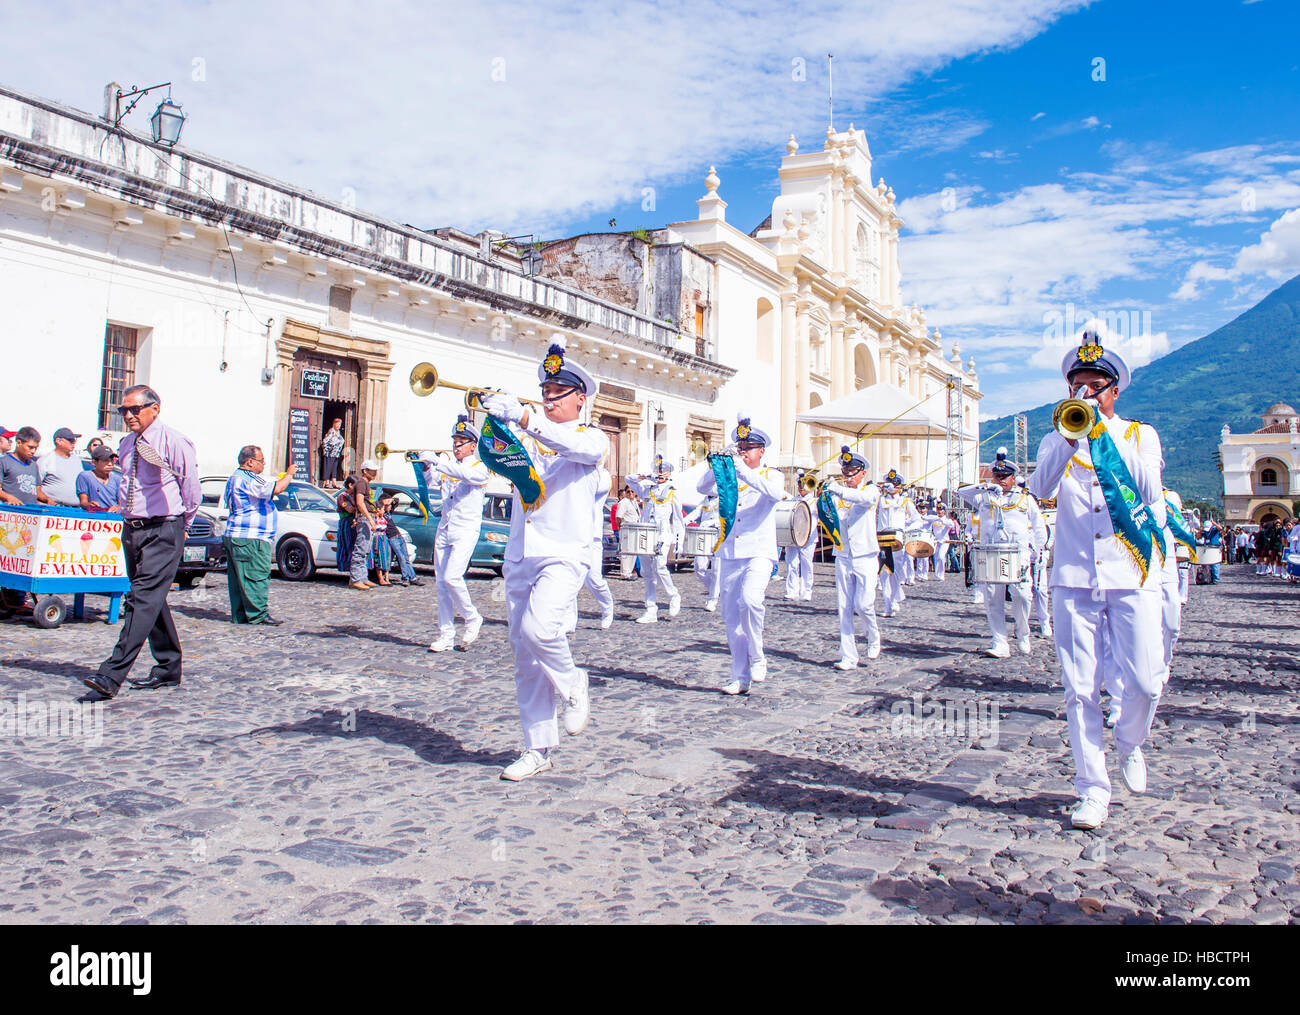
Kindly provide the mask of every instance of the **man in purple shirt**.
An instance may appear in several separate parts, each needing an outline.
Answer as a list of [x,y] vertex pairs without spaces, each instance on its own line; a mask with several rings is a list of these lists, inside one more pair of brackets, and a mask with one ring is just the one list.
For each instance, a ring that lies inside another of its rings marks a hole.
[[201,497],[194,445],[186,436],[158,421],[161,400],[155,390],[141,384],[126,389],[120,411],[130,433],[123,439],[119,452],[122,475],[117,502],[123,518],[123,553],[131,589],[124,602],[122,631],[112,653],[84,683],[91,689],[82,701],[105,700],[117,695],[146,639],[156,662],[147,679],[129,681],[137,689],[180,685],[182,650],[166,600],[184,548],[185,533],[198,508]]

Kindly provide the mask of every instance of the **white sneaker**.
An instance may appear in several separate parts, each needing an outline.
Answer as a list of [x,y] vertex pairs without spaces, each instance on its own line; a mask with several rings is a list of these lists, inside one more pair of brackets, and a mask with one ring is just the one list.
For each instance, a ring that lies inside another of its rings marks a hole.
[[612,610],[602,616],[600,625],[602,629],[610,629],[615,618],[614,612]]
[[1105,718],[1104,723],[1105,727],[1109,729],[1113,729],[1119,721],[1121,716],[1120,710],[1118,706],[1113,706]]
[[857,668],[857,663],[852,661],[841,659],[834,664],[834,668],[838,670],[845,671],[852,670]]
[[430,652],[443,652],[448,651],[454,648],[454,640],[452,636],[448,635],[442,635],[437,640],[430,644],[429,649]]
[[1126,757],[1121,760],[1121,774],[1126,785],[1131,792],[1138,795],[1145,793],[1147,786],[1147,773],[1144,759],[1140,748],[1135,748]]
[[588,677],[586,670],[579,670],[579,679],[578,683],[568,700],[564,716],[564,725],[566,733],[572,736],[581,733],[586,727],[589,717],[589,700]]
[[766,679],[767,671],[767,666],[765,661],[750,664],[750,678],[751,682],[762,682]]
[[709,612],[715,612],[717,605],[717,600],[708,600],[704,605],[704,609]]
[[1094,829],[1100,826],[1108,816],[1107,807],[1090,798],[1083,798],[1071,813],[1071,824],[1078,829]]
[[797,600],[799,597],[797,593],[787,592],[783,597],[787,600]]
[[734,679],[722,689],[722,693],[729,695],[748,694],[750,689],[750,684],[737,679]]
[[1053,632],[1052,625],[1048,622],[1040,626],[1040,635],[1044,638],[1053,638]]
[[801,597],[803,601],[812,601],[812,593],[808,592]]
[[878,641],[874,641],[869,644],[867,651],[867,658],[873,660],[879,657],[881,653],[881,643]]
[[994,645],[986,650],[986,654],[994,658],[1004,659],[1010,657],[1011,653],[1009,644],[1005,642],[994,643]]
[[676,617],[680,611],[681,605],[681,599],[680,595],[676,595],[671,598],[669,606],[668,615],[670,617]]
[[653,623],[657,622],[657,606],[652,606],[646,608],[642,615],[636,619],[636,623],[643,624]]
[[1030,640],[1028,636],[1018,640],[1018,648],[1021,653],[1027,655],[1031,654],[1032,648]]
[[481,615],[474,620],[466,623],[462,632],[460,642],[461,649],[468,648],[476,640],[479,635],[484,620]]
[[549,770],[553,767],[551,760],[533,749],[528,749],[514,762],[502,771],[500,778],[509,781],[519,781]]
[[982,593],[977,593],[973,598],[973,605],[984,605],[985,601],[984,597]]

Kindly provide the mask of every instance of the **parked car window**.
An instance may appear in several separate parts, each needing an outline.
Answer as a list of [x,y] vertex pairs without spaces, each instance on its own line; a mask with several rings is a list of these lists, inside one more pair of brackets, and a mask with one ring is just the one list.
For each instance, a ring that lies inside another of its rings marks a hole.
[[484,511],[484,518],[491,521],[508,522],[510,518],[512,500],[501,496],[490,496],[485,500]]
[[425,517],[421,507],[408,495],[401,491],[386,491],[391,493],[393,497],[394,513],[420,518]]
[[332,513],[336,511],[335,502],[328,496],[314,487],[307,484],[291,483],[287,491],[291,496],[289,502],[295,506],[290,510],[311,511],[323,511]]
[[219,505],[223,496],[225,485],[225,481],[210,480],[201,482],[201,503],[205,505]]

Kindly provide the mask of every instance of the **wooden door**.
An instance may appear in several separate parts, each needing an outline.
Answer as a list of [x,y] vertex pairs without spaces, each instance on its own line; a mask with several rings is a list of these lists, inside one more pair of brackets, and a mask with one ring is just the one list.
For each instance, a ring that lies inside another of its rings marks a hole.
[[605,414],[600,417],[598,425],[609,439],[609,452],[605,466],[611,475],[611,496],[618,497],[623,485],[622,428],[622,420],[616,416]]

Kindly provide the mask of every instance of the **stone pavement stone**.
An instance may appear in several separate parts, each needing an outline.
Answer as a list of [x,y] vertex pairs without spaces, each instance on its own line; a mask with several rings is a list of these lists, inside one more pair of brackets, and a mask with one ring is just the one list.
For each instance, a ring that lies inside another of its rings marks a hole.
[[497,778],[522,747],[499,580],[475,574],[470,589],[488,620],[471,651],[429,655],[434,587],[351,593],[338,576],[271,587],[279,629],[230,626],[223,579],[171,597],[186,655],[180,689],[126,692],[58,736],[58,716],[117,636],[94,612],[53,632],[7,621],[0,656],[0,696],[9,708],[38,706],[54,726],[0,737],[0,922],[756,922],[1290,922],[1300,907],[1297,750],[1300,634],[1292,620],[1300,590],[1227,567],[1223,586],[1193,588],[1173,673],[1147,749],[1151,793],[1133,798],[1117,783],[1109,822],[1094,834],[1069,828],[1072,768],[1053,647],[1039,638],[1030,657],[987,659],[982,614],[958,578],[910,586],[902,615],[882,622],[884,655],[846,675],[831,668],[839,650],[830,567],[819,566],[814,602],[785,602],[775,581],[767,602],[769,679],[745,698],[720,695],[730,665],[719,614],[703,612],[699,583],[682,572],[683,612],[638,626],[642,584],[613,580],[620,620],[604,632],[586,595],[573,652],[592,677],[590,727],[555,751],[554,771],[517,785]]

